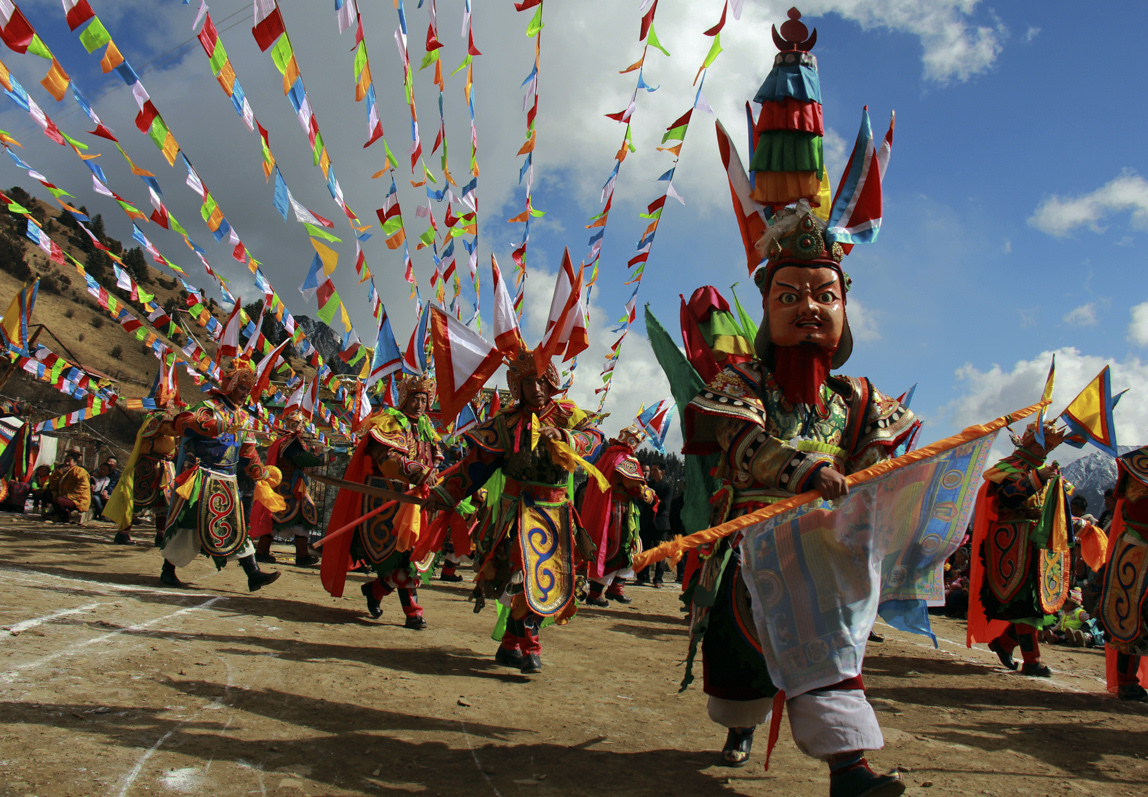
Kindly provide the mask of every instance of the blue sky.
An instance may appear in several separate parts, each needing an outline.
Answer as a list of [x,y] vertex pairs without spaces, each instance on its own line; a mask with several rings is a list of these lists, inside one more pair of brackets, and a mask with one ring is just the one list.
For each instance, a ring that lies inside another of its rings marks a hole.
[[[1143,7],[1137,4],[1065,4],[827,0],[802,5],[806,23],[817,28],[830,175],[837,181],[867,103],[878,137],[895,108],[898,128],[885,187],[885,222],[877,244],[857,248],[845,263],[855,283],[848,306],[858,345],[845,370],[895,395],[918,383],[914,409],[927,420],[926,442],[1037,400],[1052,351],[1058,351],[1057,410],[1105,364],[1113,365],[1115,387],[1139,392],[1148,374],[1141,357],[1148,342],[1148,294],[1139,251],[1148,215],[1142,136],[1147,110],[1141,100]],[[563,245],[577,262],[588,252],[585,223],[602,208],[600,195],[624,129],[603,115],[627,107],[636,76],[617,73],[640,57],[638,0],[549,1],[544,7],[533,205],[547,212],[531,229],[526,329],[536,341]],[[278,218],[260,168],[259,148],[216,83],[191,29],[198,3],[89,0],[232,223],[295,315],[315,314],[297,290],[312,257],[303,226]],[[636,152],[623,162],[602,250],[601,276],[591,309],[592,355],[580,359],[574,397],[588,404],[629,290],[625,264],[647,224],[637,214],[659,194],[672,157],[656,151],[662,131],[693,102],[692,79],[712,41],[701,34],[721,16],[722,0],[660,0],[654,28],[672,56],[650,51],[643,76],[659,90],[639,96],[632,124]],[[531,12],[517,15],[509,1],[476,0],[474,14],[479,161],[480,268],[484,317],[490,319],[489,256],[493,250],[507,276],[522,227],[504,221],[524,208],[518,176],[525,125],[520,84],[531,69],[534,42],[523,34]],[[675,329],[679,297],[703,284],[751,286],[715,142],[712,116],[694,114],[674,184],[686,204],[668,201],[638,298]],[[352,100],[351,31],[339,37],[332,1],[284,4],[283,13],[319,123],[349,202],[364,222],[372,222],[390,181],[369,179],[384,161],[381,145],[364,150],[366,109]],[[325,189],[268,54],[260,53],[250,33],[251,2],[219,0],[210,7],[241,82],[297,199],[336,223],[341,259],[334,278],[363,340],[375,337],[364,290],[355,286],[351,232]],[[160,177],[167,204],[249,301],[246,275],[197,219],[197,198],[134,126],[135,103],[117,78],[105,75],[68,30],[58,0],[19,5],[133,158]],[[768,73],[774,52],[768,25],[784,21],[788,3],[748,1],[740,20],[729,19],[703,92],[746,156],[742,107]],[[106,220],[111,235],[130,240],[126,219],[112,202],[91,192],[88,172],[72,154],[44,138],[25,113],[3,99],[0,126],[24,143],[23,158]],[[410,142],[390,3],[369,3],[361,9],[386,139],[402,161]],[[148,196],[109,142],[83,134],[91,128],[70,97],[57,104],[38,84],[47,62],[4,49],[0,57],[60,128],[99,151],[111,188],[146,210]],[[628,423],[639,406],[668,394],[638,322],[626,341],[609,401],[608,432]],[[397,256],[376,236],[364,249],[401,343],[415,323]],[[469,134],[460,76],[448,77],[445,107],[452,172],[464,175]],[[429,152],[437,126],[436,92],[428,69],[417,76],[415,92],[427,165],[441,174]],[[437,12],[448,72],[462,59],[461,0],[439,0]],[[147,224],[149,238],[206,290],[211,282],[177,236]],[[1142,442],[1148,414],[1133,398],[1116,411],[1121,443]],[[427,227],[413,212],[426,198],[401,167],[397,175],[410,240]],[[406,2],[413,65],[422,59],[428,8]],[[9,162],[0,181],[47,195]],[[432,264],[425,252],[411,252],[424,297]],[[742,291],[746,307],[759,306],[751,289]]]

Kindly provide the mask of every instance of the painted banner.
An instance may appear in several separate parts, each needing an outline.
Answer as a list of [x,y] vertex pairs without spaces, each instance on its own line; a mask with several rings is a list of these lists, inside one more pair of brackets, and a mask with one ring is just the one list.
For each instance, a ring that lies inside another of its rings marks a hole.
[[772,681],[791,697],[859,675],[867,639],[881,604],[944,605],[943,567],[964,537],[977,488],[997,431],[993,429],[927,457],[900,464],[851,487],[849,495],[832,504],[818,500],[784,511],[744,528],[741,544],[743,576],[751,596],[755,623]]

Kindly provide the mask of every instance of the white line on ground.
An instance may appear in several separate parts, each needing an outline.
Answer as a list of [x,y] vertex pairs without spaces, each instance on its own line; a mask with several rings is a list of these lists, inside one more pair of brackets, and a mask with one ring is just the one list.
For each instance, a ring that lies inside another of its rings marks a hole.
[[[92,579],[71,578],[54,574],[19,568],[0,567],[0,580],[23,580],[27,583],[38,584],[44,584],[43,579],[53,580],[76,584],[81,584],[90,589],[103,589],[121,592],[141,592],[162,595],[169,595],[185,597],[196,597],[195,593],[191,592],[163,589],[141,586],[120,584]],[[22,579],[10,579],[7,574],[25,577]]]
[[186,723],[180,723],[171,729],[153,744],[139,759],[131,771],[126,775],[121,787],[116,794],[120,797],[125,797],[129,789],[138,776],[144,765],[152,755],[172,734]]
[[218,601],[223,600],[224,596],[216,596],[205,601],[197,606],[187,607],[157,618],[113,631],[85,641],[74,644],[65,649],[17,666],[6,672],[0,674],[0,682],[11,683],[17,679],[21,672],[38,668],[58,658],[73,655],[88,646],[102,642],[122,634],[142,630],[187,613],[207,608]]
[[[89,611],[97,607],[106,604],[97,602],[85,605],[77,608],[61,610],[50,614],[16,623],[8,627],[8,630],[13,636],[22,632],[58,618],[70,615]],[[0,637],[1,641],[5,637]]]
[[479,759],[470,740],[470,735],[467,729],[465,721],[459,720],[461,726],[463,730],[464,737],[477,769],[497,797],[503,797],[500,791],[494,785],[489,776],[483,768]]

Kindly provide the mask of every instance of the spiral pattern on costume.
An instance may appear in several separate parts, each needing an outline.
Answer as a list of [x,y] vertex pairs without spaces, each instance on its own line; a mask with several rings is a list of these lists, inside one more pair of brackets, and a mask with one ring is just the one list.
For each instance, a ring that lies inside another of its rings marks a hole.
[[548,602],[557,580],[551,568],[546,566],[547,562],[552,559],[555,553],[553,544],[548,545],[552,540],[549,530],[535,527],[527,531],[527,544],[539,557],[533,562],[534,585],[537,589],[540,603],[544,604]]
[[938,534],[928,534],[921,539],[920,544],[920,549],[923,555],[931,555],[937,552],[941,546],[942,542],[942,537]]
[[960,470],[953,469],[945,473],[941,480],[941,485],[946,489],[951,490],[955,489],[962,483],[965,474]]
[[220,490],[214,486],[207,498],[207,507],[209,515],[208,535],[215,548],[223,548],[236,531],[231,520],[231,516],[235,508],[234,498],[229,491]]

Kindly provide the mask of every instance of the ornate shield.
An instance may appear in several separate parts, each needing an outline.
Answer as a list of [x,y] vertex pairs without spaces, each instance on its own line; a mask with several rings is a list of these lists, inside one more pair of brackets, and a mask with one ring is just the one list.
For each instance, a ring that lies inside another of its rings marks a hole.
[[1007,604],[1013,600],[1029,572],[1031,547],[1027,539],[1027,532],[1031,523],[1001,523],[991,529],[985,542],[986,579],[994,597],[1003,604]]
[[520,501],[519,513],[518,538],[524,564],[524,595],[530,610],[544,617],[560,613],[572,600],[574,591],[573,552],[573,531],[569,507],[564,503],[527,505],[527,501]]
[[1115,548],[1110,559],[1099,611],[1101,622],[1118,646],[1122,643],[1126,646],[1140,635],[1145,602],[1148,598],[1148,544],[1123,533],[1119,539],[1112,542]]
[[239,550],[247,539],[247,535],[235,476],[220,476],[204,471],[203,482],[197,507],[197,526],[202,550],[210,556],[227,557]]
[[[357,530],[368,560],[373,564],[378,564],[394,553],[398,541],[393,532],[394,521],[401,505],[378,496],[362,494],[362,514],[366,514],[383,504],[392,503],[389,507],[365,522]],[[366,481],[366,485],[391,490],[395,489],[395,484],[390,480],[377,476],[372,476]]]
[[1041,610],[1046,614],[1051,615],[1056,613],[1064,606],[1069,590],[1069,575],[1066,571],[1069,559],[1068,554],[1063,552],[1054,552],[1046,550],[1039,550],[1039,580],[1038,591]]

